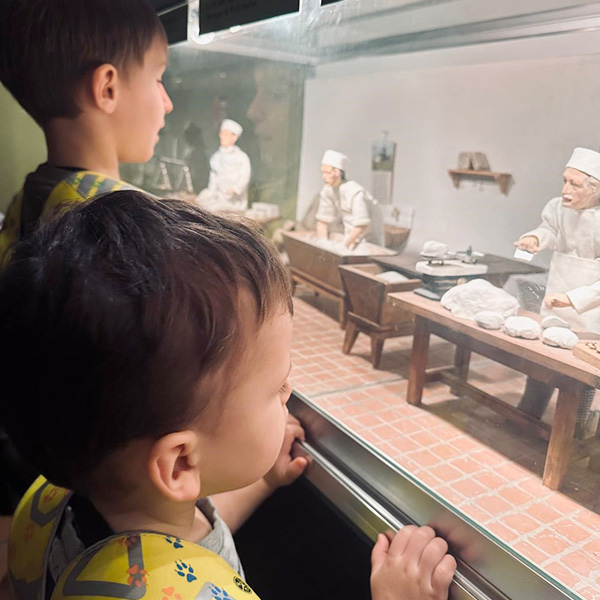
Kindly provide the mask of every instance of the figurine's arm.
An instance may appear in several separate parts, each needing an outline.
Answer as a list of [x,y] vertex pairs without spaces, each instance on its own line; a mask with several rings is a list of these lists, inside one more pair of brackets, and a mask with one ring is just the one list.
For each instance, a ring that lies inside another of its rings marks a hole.
[[565,293],[571,304],[579,314],[600,306],[600,280],[588,286],[582,286]]
[[316,229],[318,237],[323,238],[328,238],[328,225],[336,220],[337,210],[333,201],[324,194],[322,189],[320,194],[318,207],[315,216],[317,222]]
[[328,224],[320,221],[317,221],[316,226],[316,232],[318,237],[321,238],[327,238],[328,236]]
[[348,221],[352,228],[345,240],[346,247],[353,249],[357,243],[364,235],[371,221],[368,203],[365,191],[363,190],[355,194],[352,200],[352,205],[351,214]]
[[[542,212],[542,222],[537,228],[522,235],[519,239],[522,240],[527,237],[535,237],[538,241],[538,251],[544,249],[555,249],[559,234],[559,223],[558,212],[562,201],[560,197],[551,200],[547,203]],[[518,245],[518,241],[515,245]]]
[[240,168],[237,175],[238,175],[236,184],[231,188],[232,192],[236,195],[240,195],[244,193],[248,188],[251,176],[251,164],[248,156],[243,152],[240,158],[241,158],[241,163]]
[[364,234],[366,232],[367,226],[355,226],[351,231],[345,240],[346,247],[350,249],[354,249],[358,241]]
[[217,163],[216,154],[213,154],[210,160],[210,172],[208,185],[208,189],[212,191],[217,191],[217,168],[216,161]]

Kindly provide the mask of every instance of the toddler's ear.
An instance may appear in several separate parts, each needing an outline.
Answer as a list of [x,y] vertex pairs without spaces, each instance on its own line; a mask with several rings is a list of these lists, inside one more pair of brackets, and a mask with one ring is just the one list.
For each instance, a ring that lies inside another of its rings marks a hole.
[[200,496],[201,482],[198,437],[194,431],[187,430],[168,434],[157,440],[151,447],[148,459],[148,474],[152,482],[160,492],[168,498],[175,501],[196,501]]

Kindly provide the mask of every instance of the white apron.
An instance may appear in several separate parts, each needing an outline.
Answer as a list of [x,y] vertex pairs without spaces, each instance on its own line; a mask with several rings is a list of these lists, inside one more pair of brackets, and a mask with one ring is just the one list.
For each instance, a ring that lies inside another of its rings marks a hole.
[[[546,293],[564,293],[582,286],[594,284],[600,280],[600,260],[587,259],[565,254],[555,251],[550,264]],[[553,314],[567,321],[574,330],[584,330],[600,334],[600,306],[581,313],[580,314],[572,307],[547,309],[543,303],[540,312],[543,316]]]

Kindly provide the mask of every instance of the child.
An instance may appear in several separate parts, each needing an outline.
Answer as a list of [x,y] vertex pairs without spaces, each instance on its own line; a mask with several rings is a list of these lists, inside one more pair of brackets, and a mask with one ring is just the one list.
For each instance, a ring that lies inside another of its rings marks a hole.
[[154,10],[143,0],[21,0],[10,2],[4,11],[0,29],[0,80],[45,132],[49,160],[26,178],[25,185],[10,204],[0,236],[0,265],[8,263],[15,243],[32,231],[41,217],[55,206],[66,201],[83,201],[103,192],[128,187],[120,180],[119,163],[148,161],[152,157],[165,117],[173,108],[161,80],[167,64],[167,44],[165,32]]
[[[271,244],[248,222],[216,216],[184,202],[154,200],[136,191],[119,191],[72,208],[37,231],[20,244],[0,283],[0,364],[4,364],[3,401],[6,425],[17,446],[52,483],[73,490],[73,494],[40,480],[18,509],[11,534],[9,567],[17,598],[61,597],[65,594],[115,596],[117,592],[100,594],[95,586],[113,586],[109,589],[144,588],[150,597],[213,598],[216,588],[239,596],[239,590],[249,593],[230,534],[218,514],[235,530],[261,500],[278,487],[293,482],[307,466],[306,459],[289,456],[293,440],[304,436],[299,423],[288,415],[286,404],[291,392],[292,302],[287,274]],[[381,535],[373,551],[372,588],[374,599],[444,599],[456,565],[444,542],[429,529],[410,526],[390,541]],[[101,565],[103,581],[87,581]]]

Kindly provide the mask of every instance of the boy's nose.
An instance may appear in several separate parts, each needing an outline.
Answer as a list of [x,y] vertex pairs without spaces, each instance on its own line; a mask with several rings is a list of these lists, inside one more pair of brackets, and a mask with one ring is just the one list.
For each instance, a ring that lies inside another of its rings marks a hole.
[[162,90],[163,94],[163,102],[164,106],[165,114],[168,114],[172,112],[174,107],[172,102],[165,88],[163,86]]

